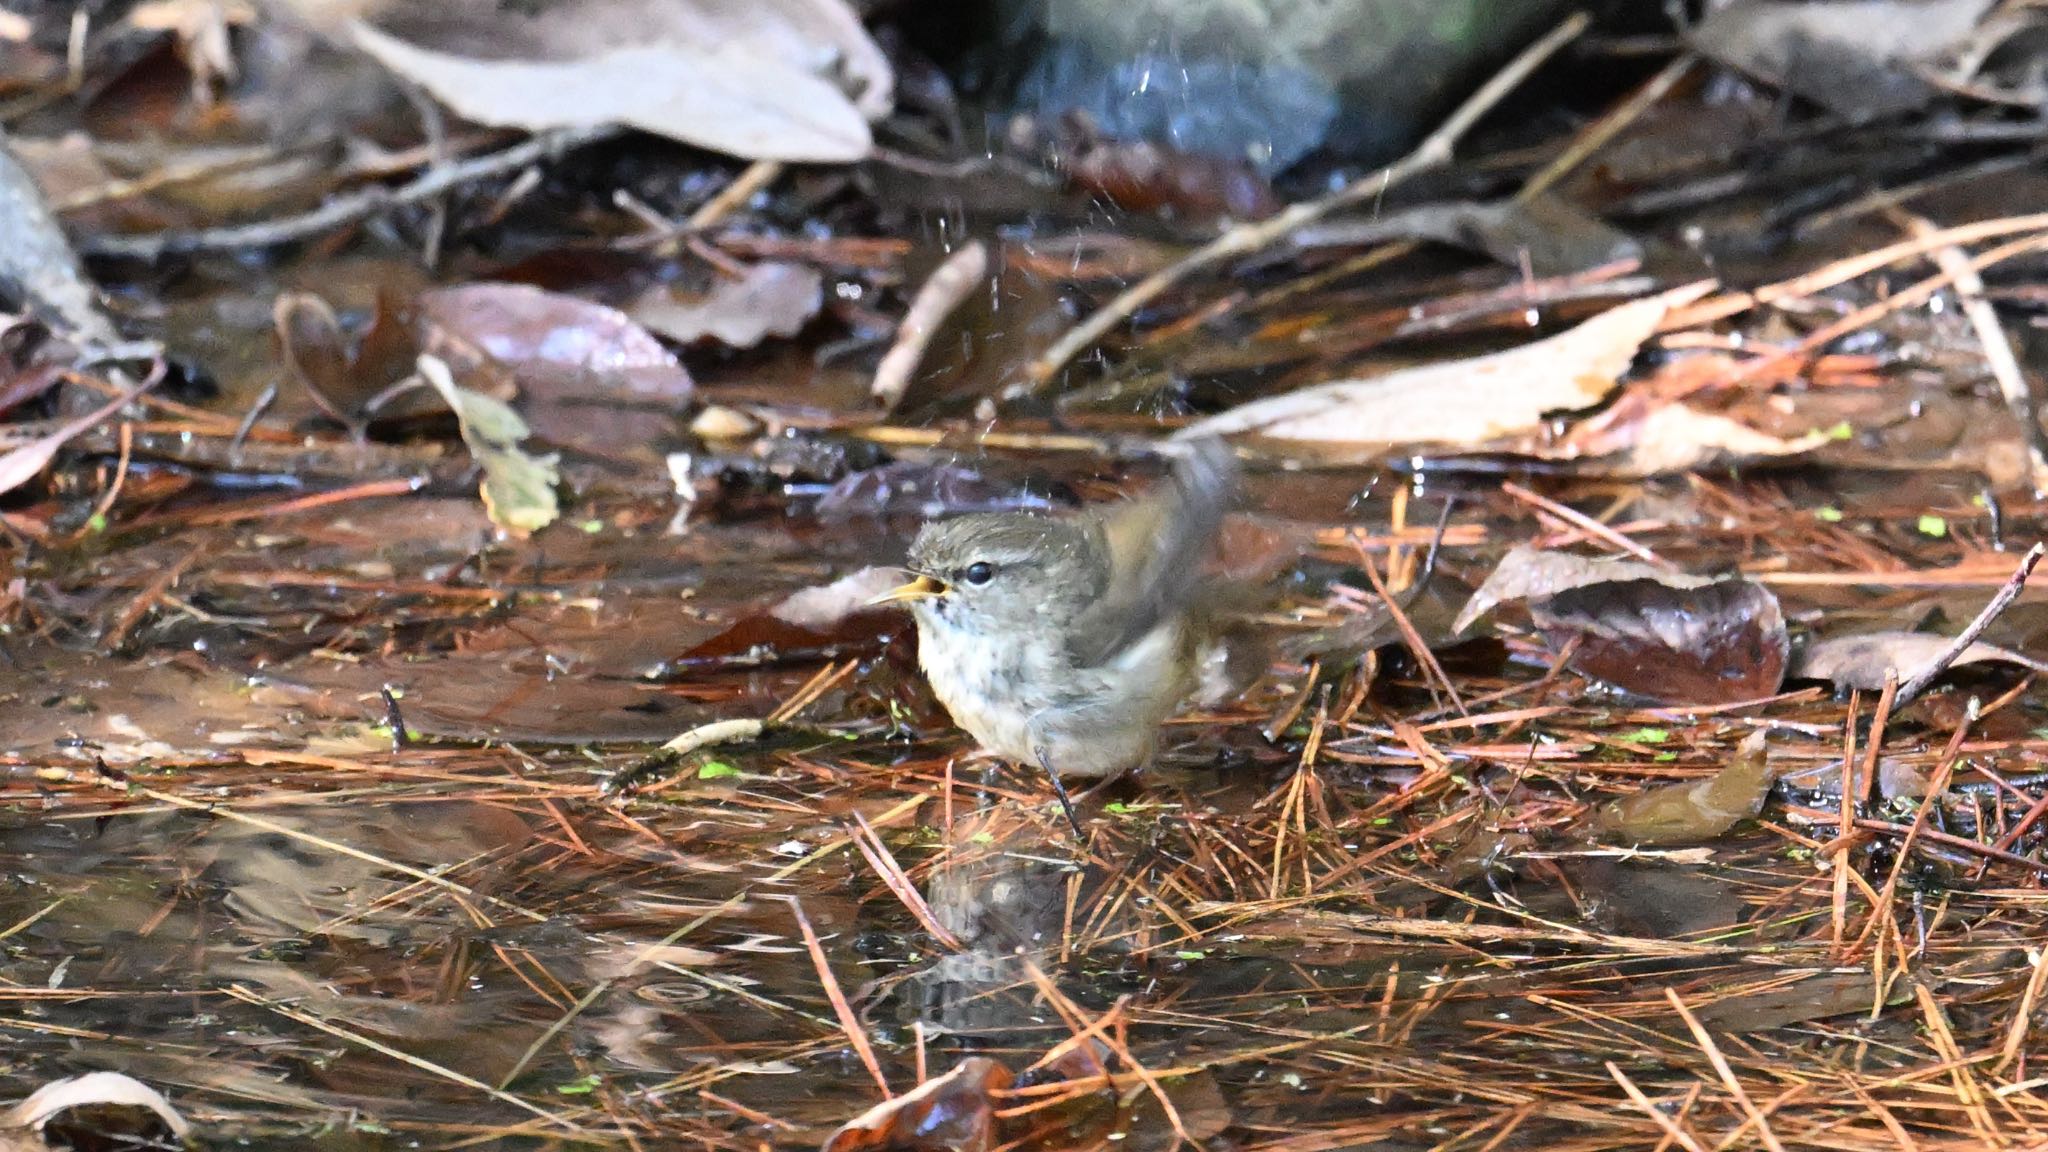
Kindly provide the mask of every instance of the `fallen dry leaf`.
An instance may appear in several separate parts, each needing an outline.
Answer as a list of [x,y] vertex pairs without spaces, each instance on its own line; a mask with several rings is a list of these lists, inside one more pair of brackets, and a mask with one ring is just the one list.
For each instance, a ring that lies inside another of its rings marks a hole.
[[1632,237],[1566,199],[1544,194],[1531,200],[1513,199],[1485,203],[1461,202],[1427,205],[1366,220],[1343,220],[1302,229],[1291,240],[1296,250],[1340,246],[1361,246],[1405,239],[1438,241],[1482,252],[1510,267],[1525,268],[1536,278],[1567,275],[1643,255],[1643,246]]
[[1618,838],[1635,845],[1655,845],[1696,843],[1716,839],[1742,820],[1755,817],[1762,809],[1776,777],[1767,754],[1764,732],[1758,731],[1745,739],[1728,765],[1708,779],[1648,789],[1603,807],[1592,822],[1596,834]]
[[1693,29],[1689,38],[1696,49],[1715,60],[1814,101],[1855,122],[1911,110],[1925,104],[1937,91],[1915,68],[1935,63],[1966,41],[1995,0],[1832,0],[1826,3],[1748,0],[1717,8]]
[[422,355],[418,362],[420,375],[444,398],[457,417],[463,440],[484,472],[480,492],[491,521],[510,534],[521,538],[552,523],[560,513],[554,488],[558,480],[557,455],[531,456],[518,446],[531,432],[517,412],[496,399],[457,387],[446,363],[432,356]]
[[652,335],[619,309],[525,285],[485,282],[432,290],[421,294],[417,305],[433,336],[457,338],[517,372],[533,373],[543,369],[559,369],[590,374],[592,384],[635,396],[680,402],[691,397],[692,380],[675,356]]
[[0,1115],[0,1146],[4,1146],[12,1131],[40,1134],[61,1114],[79,1109],[91,1110],[95,1118],[94,1130],[125,1144],[161,1140],[165,1132],[180,1143],[191,1135],[191,1126],[156,1089],[122,1073],[102,1071],[50,1082]]
[[994,1093],[1010,1086],[1013,1074],[992,1059],[976,1056],[963,1060],[948,1072],[875,1107],[843,1125],[825,1141],[822,1152],[984,1152],[995,1143]]
[[390,12],[383,28],[356,21],[350,29],[357,45],[467,118],[483,124],[532,130],[623,124],[708,149],[750,159],[843,163],[864,158],[872,144],[869,123],[890,108],[893,77],[886,59],[843,0],[602,0],[590,4],[524,6],[455,4],[416,31],[431,44],[407,37],[404,7]]
[[448,362],[468,386],[490,371],[509,372],[516,383],[522,414],[534,433],[551,442],[595,456],[651,469],[659,462],[653,445],[673,432],[694,391],[691,376],[663,343],[620,310],[571,296],[519,284],[480,283],[426,291],[417,302],[427,349]]
[[[1907,798],[1923,798],[1927,793],[1930,781],[1927,768],[1897,757],[1885,756],[1879,759],[1877,780],[1879,796],[1884,799]],[[1840,760],[1782,771],[1777,781],[1789,790],[1812,793],[1825,798],[1839,798],[1842,792],[1843,774]],[[1862,795],[1866,775],[1864,758],[1860,753],[1851,765],[1850,782],[1853,794]]]
[[1658,579],[1675,588],[1694,588],[1713,582],[1708,578],[1669,572],[1643,562],[1607,557],[1587,557],[1522,545],[1509,552],[1465,605],[1453,624],[1453,633],[1461,633],[1481,616],[1499,604],[1545,598],[1575,587],[1642,578]]
[[1614,308],[1559,334],[1526,346],[1472,359],[1413,368],[1370,379],[1338,381],[1248,403],[1196,423],[1175,435],[1180,440],[1249,433],[1272,439],[1350,445],[1476,445],[1532,429],[1548,414],[1581,410],[1602,402],[1669,310],[1700,298],[1712,285],[1696,284]]
[[1708,705],[1753,700],[1774,694],[1781,687],[1789,657],[1789,641],[1782,611],[1775,595],[1760,584],[1738,578],[1691,586],[1669,583],[1660,576],[1582,586],[1530,603],[1531,619],[1557,652],[1571,648],[1570,668],[1642,697],[1675,704]]
[[44,436],[0,455],[0,493],[8,492],[32,479],[42,471],[66,443],[112,416],[152,387],[153,380],[133,388],[102,406]]
[[[1906,683],[1952,644],[1952,638],[1933,634],[1891,631],[1813,641],[1804,647],[1793,661],[1789,675],[1794,678],[1832,681],[1839,688],[1881,690],[1887,670],[1896,670],[1899,682]],[[1951,665],[2006,663],[2048,673],[2048,663],[2015,651],[1979,642],[1971,644]]]
[[823,278],[815,269],[797,264],[766,262],[749,266],[739,278],[718,277],[706,292],[695,296],[679,293],[670,285],[654,285],[626,307],[626,314],[643,326],[683,345],[709,338],[734,348],[753,348],[769,335],[792,337],[819,311],[823,301]]
[[1766,433],[1728,417],[1632,390],[1607,409],[1572,428],[1562,439],[1548,443],[1533,441],[1522,448],[1531,455],[1550,460],[1587,460],[1586,471],[1626,479],[1678,473],[1756,460],[1789,457],[1816,450],[1832,441],[1824,430],[1788,439]]

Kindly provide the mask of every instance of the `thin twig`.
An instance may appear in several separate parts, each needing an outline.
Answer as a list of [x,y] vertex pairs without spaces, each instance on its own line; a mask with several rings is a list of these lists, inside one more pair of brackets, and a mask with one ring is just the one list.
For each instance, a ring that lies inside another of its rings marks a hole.
[[1591,535],[1645,562],[1667,571],[1676,571],[1676,566],[1613,528],[1564,505],[1540,495],[1512,481],[1500,484],[1500,490],[1505,494],[1555,516]]
[[1141,280],[1060,338],[1028,367],[1026,379],[1005,393],[1010,398],[1034,394],[1047,388],[1070,361],[1155,299],[1198,272],[1267,247],[1297,229],[1341,209],[1372,200],[1421,173],[1447,164],[1465,134],[1541,65],[1579,35],[1591,22],[1584,13],[1576,13],[1522,52],[1467,100],[1411,153],[1325,197],[1296,204],[1263,221],[1236,226],[1176,262]]
[[346,1029],[313,1015],[264,997],[243,985],[235,984],[227,989],[228,995],[286,1018],[378,1053],[432,1075],[473,1089],[521,1109],[572,1132],[582,1132],[582,1128],[565,1117],[549,1112],[518,1096],[433,1062],[392,1047],[360,1033]]
[[1698,1140],[1679,1126],[1650,1100],[1612,1060],[1604,1062],[1605,1068],[1635,1106],[1664,1132],[1668,1140],[1676,1142],[1688,1152],[1706,1152]]
[[832,972],[821,941],[803,910],[800,900],[792,895],[785,898],[790,907],[827,997],[851,1046],[879,1087],[884,1098],[891,1099],[894,1094],[880,1066],[871,1044]]
[[1766,1118],[1749,1097],[1711,1036],[1701,1024],[1674,989],[1667,986],[1664,990],[1667,1000],[1679,1015],[1728,1091],[1756,1129],[1759,1138],[1773,1152],[1785,1152],[1785,1148],[1771,1129]]
[[2048,546],[2037,542],[2027,553],[2011,577],[1973,621],[1943,651],[1913,674],[1899,689],[1895,706],[1900,707],[1915,698],[1954,663],[2013,602],[2025,588],[2029,578]]
[[337,198],[300,215],[262,222],[194,231],[175,230],[132,236],[92,236],[80,238],[77,246],[83,254],[153,260],[167,253],[187,253],[263,247],[300,241],[351,224],[391,207],[428,200],[464,184],[509,173],[569,150],[615,136],[622,130],[613,124],[560,129],[544,133],[500,151],[429,169],[397,189],[373,186]]
[[[2020,366],[2016,354],[1994,306],[1985,296],[1985,285],[1969,254],[1958,245],[1945,245],[1934,250],[1932,256],[1939,269],[1951,278],[1956,296],[1983,349],[1987,366],[2020,430],[2029,457],[2032,485],[2036,493],[2048,492],[2048,454],[2044,454],[2043,439],[2030,386]],[[1909,227],[1915,237],[1936,233],[1937,227],[1923,218],[1910,218]]]

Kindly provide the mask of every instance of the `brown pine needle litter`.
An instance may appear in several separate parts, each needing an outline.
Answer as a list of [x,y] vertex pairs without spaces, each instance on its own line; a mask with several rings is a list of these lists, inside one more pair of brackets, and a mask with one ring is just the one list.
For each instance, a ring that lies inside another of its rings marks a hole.
[[[119,1069],[161,1091],[213,1147],[1185,1152],[2048,1149],[2048,705],[2036,408],[2048,214],[2039,214],[2037,101],[1943,73],[1948,115],[1861,124],[1719,78],[1706,53],[1611,38],[1577,15],[1544,30],[1393,165],[1336,170],[1276,216],[1217,225],[1104,217],[1031,157],[1026,228],[971,202],[1020,157],[923,153],[962,136],[919,84],[860,169],[651,146],[622,128],[444,131],[436,112],[368,137],[249,145],[226,160],[182,133],[272,122],[275,108],[160,116],[172,86],[91,75],[127,30],[66,23],[1,45],[11,63],[70,42],[58,87],[9,92],[8,153],[133,119],[171,160],[139,174],[136,144],[93,150],[104,176],[59,200],[123,321],[220,359],[130,398],[114,365],[41,359],[71,345],[41,317],[0,314],[0,453],[14,464],[0,533],[0,1099],[86,1069]],[[1259,679],[1166,724],[1144,770],[1078,795],[1075,838],[1038,773],[977,758],[921,681],[911,627],[862,599],[791,622],[776,607],[894,565],[927,515],[1092,503],[1156,484],[1175,431],[1242,404],[1423,367],[1462,387],[1484,363],[1692,284],[1693,297],[1575,372],[1585,403],[1486,442],[1233,439],[1245,481],[1214,566],[1243,581]],[[568,332],[641,373],[596,394],[592,364],[483,365],[461,387],[512,408],[559,460],[561,520],[514,540],[478,502],[478,451],[390,365],[521,342],[417,315],[423,292],[489,281],[577,315]],[[1455,192],[1502,212],[1552,200],[1638,243],[1567,268],[1405,236],[1316,249],[1301,227],[1382,222]],[[653,305],[698,307],[766,270],[806,285],[794,333],[743,345],[645,330]],[[331,295],[332,361],[301,365],[269,325],[279,294]],[[1456,628],[1467,599],[1519,548],[1570,574],[1570,587],[1527,587]],[[1605,101],[1524,116],[1550,81],[1627,70]],[[254,30],[162,29],[188,65]],[[1847,671],[1800,660],[1840,639],[1866,653]],[[243,20],[240,5],[170,4],[190,22]],[[211,100],[248,98],[220,75],[192,77]]]

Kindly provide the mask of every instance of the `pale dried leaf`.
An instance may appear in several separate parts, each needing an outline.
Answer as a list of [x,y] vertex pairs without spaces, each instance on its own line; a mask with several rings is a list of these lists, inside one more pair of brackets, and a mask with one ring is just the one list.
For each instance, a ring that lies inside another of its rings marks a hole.
[[1789,439],[1774,436],[1722,415],[1704,412],[1681,404],[1663,404],[1652,408],[1627,429],[1610,464],[1598,469],[1602,474],[1634,478],[1681,473],[1711,466],[1797,455],[1815,450],[1832,441],[1824,430]]
[[[1933,634],[1891,631],[1819,640],[1805,646],[1796,657],[1790,674],[1797,678],[1832,681],[1837,687],[1881,690],[1887,670],[1895,670],[1901,683],[1907,682],[1949,647],[1954,638]],[[1979,642],[1971,644],[1951,665],[2004,663],[2048,673],[2048,663],[2011,650]]]
[[491,520],[511,535],[523,537],[552,523],[560,513],[555,488],[558,478],[556,454],[534,457],[517,446],[530,432],[524,420],[510,407],[495,399],[457,387],[446,364],[435,357],[422,355],[417,362],[421,376],[439,392],[457,416],[463,440],[484,472],[480,492]]
[[152,1113],[181,1141],[190,1135],[190,1125],[157,1090],[125,1074],[101,1071],[48,1083],[0,1115],[0,1129],[24,1129],[40,1132],[51,1119],[64,1112],[78,1107],[105,1106],[145,1109]]
[[1603,401],[1669,310],[1700,298],[1712,285],[1697,284],[1614,308],[1558,335],[1519,348],[1466,360],[1422,366],[1368,379],[1340,381],[1255,401],[1199,422],[1177,434],[1177,439],[1249,433],[1273,439],[1349,445],[1479,444],[1533,428],[1548,414],[1581,410]]
[[678,343],[688,344],[708,337],[734,348],[752,348],[769,335],[794,336],[823,305],[823,281],[816,269],[796,264],[767,262],[753,265],[738,279],[720,278],[706,292],[695,297],[680,295],[667,285],[653,286],[625,309],[628,315],[644,326]]
[[0,455],[0,493],[5,493],[31,480],[43,470],[66,443],[110,417],[149,389],[150,384],[145,383],[110,401],[98,409],[67,424],[45,436]]
[[614,391],[668,400],[686,400],[692,392],[692,380],[673,353],[625,313],[611,307],[522,284],[483,282],[431,290],[420,295],[419,308],[436,336],[453,336],[528,378],[521,381],[530,387],[532,373],[544,367],[587,372]]
[[1690,38],[1695,48],[1718,61],[1817,102],[1846,117],[1859,121],[1920,107],[1937,91],[1913,67],[1938,61],[1968,39],[1995,0],[1830,0],[1824,3],[1781,0],[1744,0],[1718,8],[1693,29]]
[[1507,554],[1467,603],[1453,623],[1453,633],[1460,632],[1498,604],[1545,598],[1570,589],[1595,584],[1650,578],[1673,588],[1692,589],[1714,582],[1708,578],[1670,572],[1642,562],[1612,558],[1586,557],[1521,545]]
[[[751,159],[840,162],[862,159],[872,144],[868,121],[888,111],[892,79],[886,60],[842,0],[690,0],[686,3],[612,0],[597,4],[560,5],[531,17],[508,16],[497,6],[460,6],[460,14],[436,28],[435,45],[417,43],[360,22],[350,26],[357,45],[476,122],[535,130],[621,123],[705,148]],[[487,59],[467,52],[479,42],[508,49]],[[835,80],[841,73],[853,82],[855,97]]]

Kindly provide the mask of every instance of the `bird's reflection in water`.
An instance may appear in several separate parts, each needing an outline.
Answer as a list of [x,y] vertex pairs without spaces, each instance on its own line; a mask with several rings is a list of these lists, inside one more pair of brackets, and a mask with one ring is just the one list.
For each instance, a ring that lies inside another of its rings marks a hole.
[[934,863],[926,896],[936,921],[961,941],[962,949],[940,957],[922,978],[922,1019],[929,1033],[949,1035],[972,1046],[999,1045],[1021,1030],[1038,1031],[1045,1012],[1030,1005],[1036,997],[1029,966],[1049,970],[1058,964],[1071,893],[1086,879],[1064,824],[1054,815],[983,791],[962,789],[959,798],[979,797],[957,810],[946,834],[946,852]]

